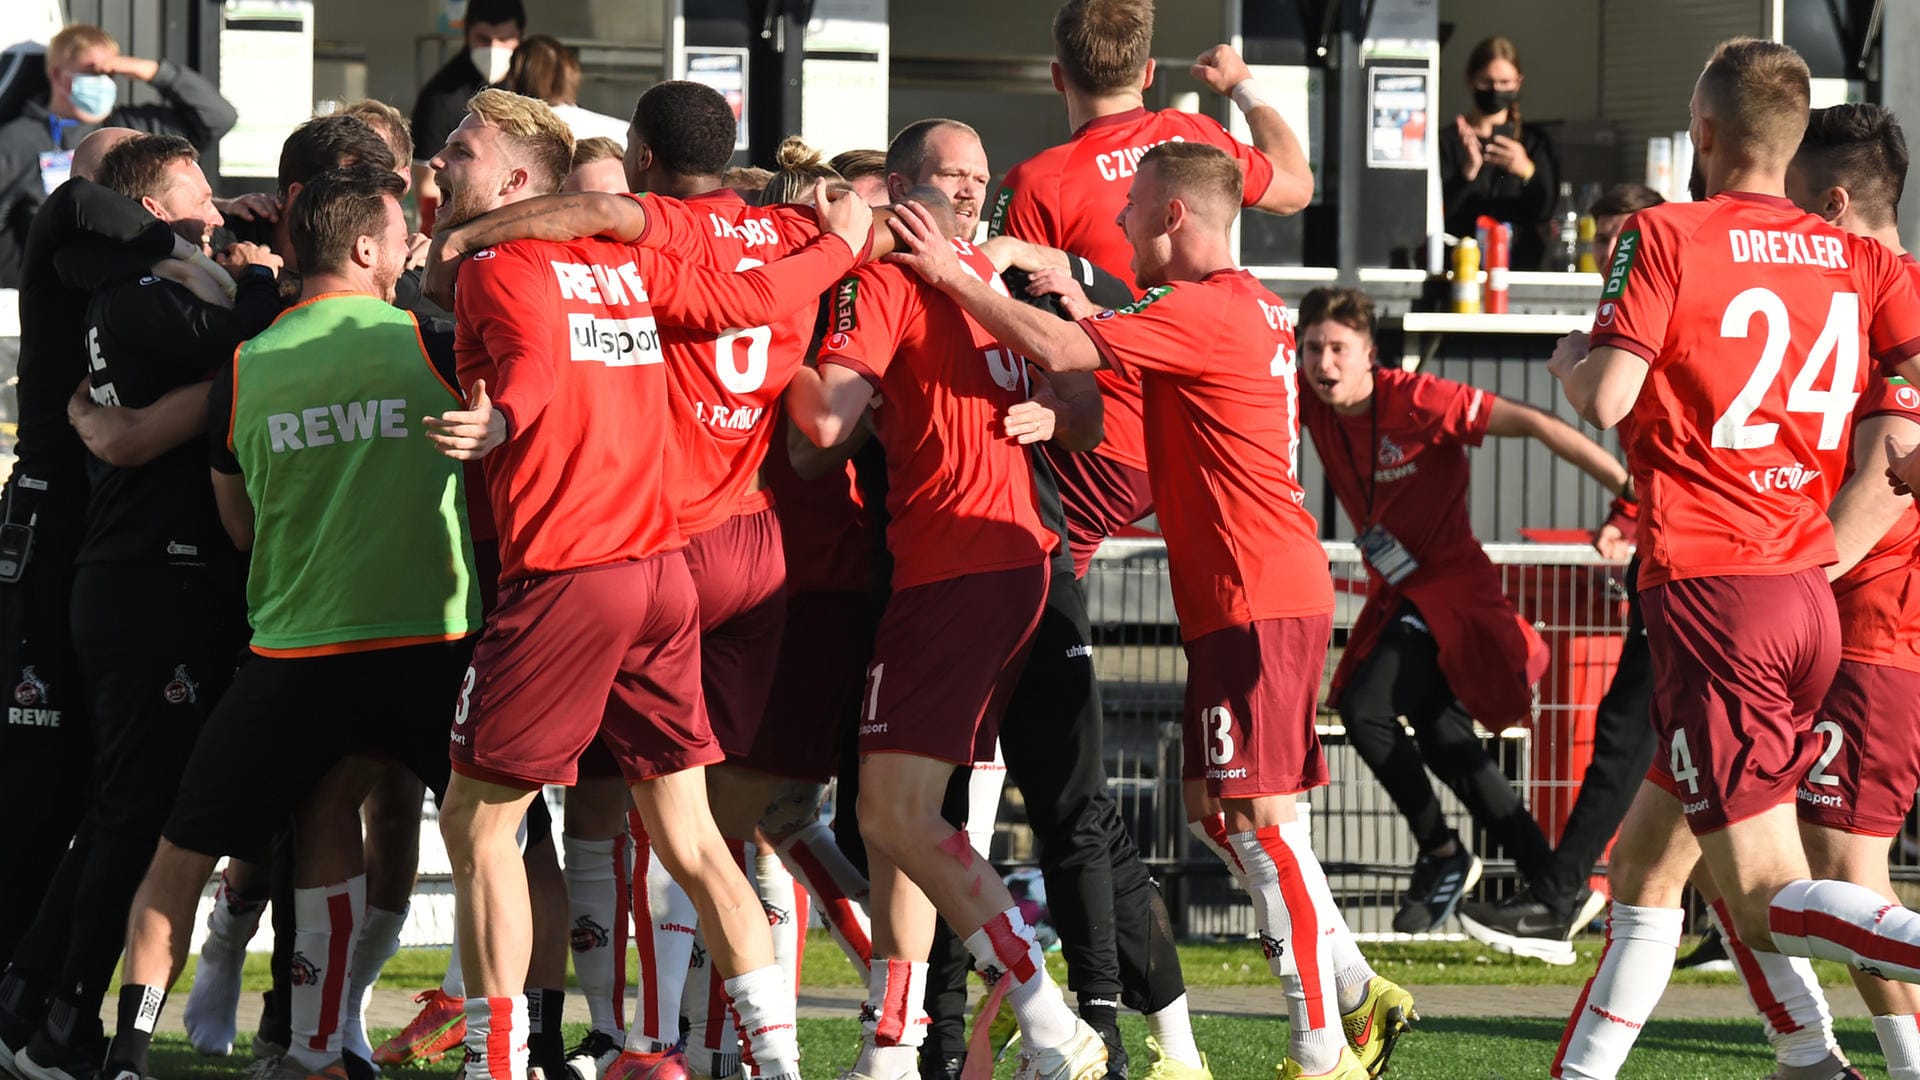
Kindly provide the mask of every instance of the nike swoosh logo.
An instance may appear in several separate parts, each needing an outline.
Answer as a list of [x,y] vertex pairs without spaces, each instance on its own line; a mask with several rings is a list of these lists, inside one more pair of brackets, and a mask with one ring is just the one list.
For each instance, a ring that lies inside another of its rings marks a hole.
[[1370,1011],[1366,1023],[1361,1033],[1352,1041],[1356,1047],[1365,1047],[1370,1041],[1374,1023],[1374,1017]]

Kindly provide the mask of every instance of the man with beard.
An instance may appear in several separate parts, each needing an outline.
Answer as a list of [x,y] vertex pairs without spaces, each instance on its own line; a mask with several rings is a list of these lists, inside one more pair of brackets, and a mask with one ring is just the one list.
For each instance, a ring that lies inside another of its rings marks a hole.
[[[228,679],[233,653],[245,636],[238,617],[242,568],[221,530],[198,454],[183,446],[134,469],[89,462],[92,492],[74,580],[71,617],[80,670],[90,687],[94,750],[92,803],[15,962],[18,975],[60,987],[41,1029],[15,1058],[15,1071],[47,1080],[83,1075],[98,1064],[102,1044],[96,1018],[120,948],[124,916],[202,722]],[[240,291],[232,309],[200,301],[188,290],[151,275],[98,292],[88,312],[87,342],[97,403],[147,405],[177,387],[199,383],[245,339],[266,326],[280,309],[274,280],[280,261],[262,249],[247,247]],[[128,139],[105,156],[99,178],[198,246],[221,221],[193,146],[179,136],[153,135]]]
[[[233,355],[211,392],[213,489],[221,520],[235,545],[250,552],[247,613],[254,632],[250,655],[184,771],[180,798],[133,907],[114,1042],[102,1076],[138,1078],[147,1074],[147,1047],[167,989],[182,967],[198,894],[220,853],[263,862],[288,814],[297,812],[296,955],[309,958],[293,1007],[296,1047],[268,1076],[345,1076],[339,1055],[346,956],[352,954],[364,897],[357,807],[373,775],[349,754],[394,756],[436,787],[448,776],[436,716],[456,691],[480,614],[460,471],[424,437],[421,421],[431,410],[460,404],[448,349],[428,346],[415,318],[390,305],[407,248],[398,177],[388,169],[360,166],[315,177],[289,209],[289,234],[304,277],[301,301]],[[370,498],[363,477],[380,477],[380,499]]]

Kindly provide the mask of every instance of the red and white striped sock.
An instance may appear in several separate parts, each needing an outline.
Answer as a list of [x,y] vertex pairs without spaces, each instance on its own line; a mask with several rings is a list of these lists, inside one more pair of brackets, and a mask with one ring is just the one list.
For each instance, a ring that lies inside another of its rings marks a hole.
[[1550,1075],[1568,1080],[1609,1080],[1616,1076],[1665,989],[1674,965],[1685,914],[1681,909],[1638,907],[1615,901],[1611,905],[1605,944],[1595,973],[1587,983],[1574,1007]]
[[1832,1015],[1809,962],[1803,958],[1756,952],[1738,937],[1723,899],[1711,903],[1709,915],[1728,946],[1731,957],[1762,1020],[1779,1065],[1801,1067],[1818,1064],[1839,1049],[1832,1032]]
[[776,850],[794,878],[802,883],[819,909],[836,943],[863,974],[871,969],[871,926],[867,908],[869,884],[840,851],[829,827],[817,819],[781,841]]
[[1244,882],[1250,895],[1270,970],[1281,982],[1290,1017],[1289,1055],[1307,1076],[1323,1073],[1335,1068],[1345,1043],[1327,938],[1322,929],[1310,881],[1325,876],[1305,840],[1304,828],[1286,834],[1278,825],[1232,834],[1228,839],[1245,873]]
[[1872,1020],[1876,1037],[1886,1059],[1889,1080],[1920,1080],[1920,1018],[1913,1015],[1875,1015]]
[[928,963],[895,959],[881,959],[874,963],[869,977],[869,994],[860,1011],[864,1037],[862,1049],[853,1073],[882,1080],[916,1076],[917,1051],[924,1043],[930,1022],[924,1007]]
[[575,975],[587,1005],[592,1029],[617,1036],[622,1030],[616,1019],[615,968],[624,968],[623,955],[616,950],[614,926],[619,908],[615,840],[590,840],[567,836],[563,837],[564,873],[569,900],[570,944]]
[[785,972],[797,995],[800,983],[799,970],[804,949],[806,925],[808,918],[807,893],[788,871],[777,853],[752,846],[754,853],[753,882],[767,916],[772,938],[775,963]]
[[1216,813],[1187,822],[1189,829],[1198,840],[1226,865],[1238,884],[1245,888],[1245,873],[1239,857],[1234,851],[1229,840],[1223,813]]
[[530,1027],[525,994],[508,997],[467,997],[464,1003],[466,1030],[464,1044],[467,1054],[464,1067],[465,1080],[528,1080],[528,1038]]
[[731,1077],[740,1070],[741,1044],[724,985],[724,978],[711,963],[703,928],[695,937],[695,943],[685,975],[685,992],[682,998],[682,1014],[687,1022],[687,1058],[692,1072],[697,1076],[718,1078]]
[[296,889],[294,895],[296,930],[290,973],[291,1040],[287,1055],[317,1071],[340,1060],[344,1020],[349,995],[351,964],[365,907],[365,874],[332,885]]
[[[671,1046],[678,1041],[681,1000],[697,927],[697,915],[689,896],[669,875],[645,839],[644,829],[639,829],[636,814],[629,819],[635,829],[636,872],[633,887],[633,907],[639,958],[639,1002],[634,1019],[627,1031],[626,1049],[649,1054]],[[646,869],[644,876],[638,869],[643,859]]]
[[1920,914],[1885,899],[1870,889],[1848,882],[1833,880],[1798,880],[1783,887],[1771,900],[1770,931],[1777,950],[1785,955],[1834,960],[1886,979],[1920,983]]
[[1032,931],[1016,906],[1003,911],[966,939],[966,945],[981,973],[991,983],[1005,977],[1015,980],[1005,998],[1014,1011],[1023,1039],[1031,1049],[1049,1049],[1067,1044],[1076,1034],[1078,1021],[1046,969],[1043,954]]
[[627,1026],[626,995],[628,990],[626,957],[632,941],[632,913],[633,845],[631,838],[623,832],[615,841],[613,857],[616,902],[613,929],[614,979],[612,996],[614,1033],[624,1035]]

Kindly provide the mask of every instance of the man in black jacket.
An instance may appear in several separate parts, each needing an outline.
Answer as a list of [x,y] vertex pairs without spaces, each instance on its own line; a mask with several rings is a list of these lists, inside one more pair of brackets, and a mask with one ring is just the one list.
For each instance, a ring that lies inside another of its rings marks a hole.
[[[9,867],[9,888],[0,891],[0,956],[10,956],[38,909],[42,893],[83,812],[88,755],[87,702],[73,657],[67,613],[74,553],[79,547],[88,490],[84,449],[65,419],[67,399],[87,372],[84,321],[90,291],[61,283],[54,262],[56,253],[86,244],[107,245],[112,256],[101,263],[119,261],[118,277],[134,277],[190,253],[190,245],[133,201],[90,181],[102,155],[136,131],[106,127],[85,140],[75,152],[75,179],[48,200],[29,233],[20,303],[19,421],[15,467],[0,496],[0,548],[8,548],[0,575],[0,695],[6,696],[6,724],[0,727],[0,788],[37,813],[0,824],[0,864]],[[23,1005],[0,979],[0,1040],[5,1038],[5,1019]]]
[[[94,750],[91,804],[8,974],[57,990],[41,1029],[13,1054],[12,1071],[31,1080],[78,1080],[96,1070],[105,1047],[97,1016],[120,949],[129,902],[151,857],[197,729],[230,676],[244,636],[244,563],[226,538],[206,480],[204,455],[185,445],[137,467],[118,468],[90,460],[91,495],[74,576],[71,617],[80,671],[91,695]],[[174,388],[196,385],[278,315],[277,257],[254,245],[240,245],[243,268],[232,308],[206,302],[169,281],[150,275],[97,291],[88,309],[86,339],[96,403],[147,406]],[[176,135],[149,135],[130,138],[106,155],[101,179],[198,246],[221,220],[192,145]],[[55,262],[71,283],[74,252],[61,252]]]
[[[69,174],[73,149],[101,125],[184,136],[201,153],[211,153],[218,141],[237,122],[237,112],[212,83],[195,72],[171,63],[121,55],[116,41],[97,27],[75,24],[55,35],[47,52],[48,95],[28,102],[18,117],[0,126],[0,287],[19,287],[22,281],[22,263],[29,224],[38,208]],[[163,105],[116,105],[116,74],[149,83],[167,99]]]

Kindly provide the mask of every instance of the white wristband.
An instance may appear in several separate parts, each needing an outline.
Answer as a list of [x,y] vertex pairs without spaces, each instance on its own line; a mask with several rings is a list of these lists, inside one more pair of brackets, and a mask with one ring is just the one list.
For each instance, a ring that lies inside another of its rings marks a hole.
[[1243,114],[1248,114],[1256,109],[1271,104],[1259,96],[1257,82],[1250,78],[1235,85],[1228,94]]

